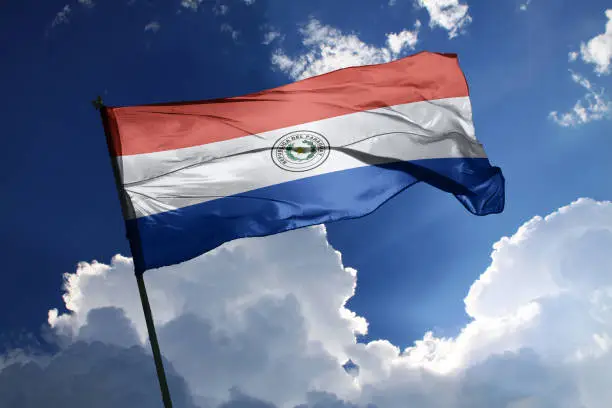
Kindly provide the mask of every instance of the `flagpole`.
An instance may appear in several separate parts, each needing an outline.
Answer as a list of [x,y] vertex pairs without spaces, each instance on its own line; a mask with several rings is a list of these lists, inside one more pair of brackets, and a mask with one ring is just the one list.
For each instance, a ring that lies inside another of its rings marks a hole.
[[[143,276],[143,271],[136,271],[135,275],[142,305],[147,329],[156,368],[157,375],[163,402],[165,408],[173,408],[168,385],[163,364],[162,356],[157,337],[154,322]],[[103,111],[104,103],[99,95],[96,100],[92,101],[93,106],[100,112],[107,140],[107,144],[110,154],[110,141],[105,112]],[[118,180],[119,174],[115,163],[111,163],[113,170],[116,183]],[[134,249],[130,240],[130,245],[132,252],[134,256]]]
[[153,318],[142,273],[137,273],[136,278],[141,301],[143,308],[147,329],[155,363],[159,383],[163,401],[165,408],[172,408],[172,403],[167,382],[161,354],[157,337]]

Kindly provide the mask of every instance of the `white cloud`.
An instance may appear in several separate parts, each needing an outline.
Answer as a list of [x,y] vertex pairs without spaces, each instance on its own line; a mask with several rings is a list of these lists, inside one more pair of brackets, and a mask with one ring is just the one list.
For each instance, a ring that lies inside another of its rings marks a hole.
[[156,21],[152,21],[145,25],[144,29],[145,33],[147,31],[158,32],[161,27],[160,23]]
[[[159,323],[159,336],[165,353],[186,379],[195,394],[220,401],[228,397],[228,389],[235,386],[250,395],[282,405],[302,403],[305,391],[323,385],[330,377],[338,387],[350,389],[351,381],[340,367],[345,355],[344,345],[354,343],[354,332],[365,332],[365,322],[342,306],[353,293],[355,282],[354,271],[342,267],[339,254],[326,243],[324,228],[313,228],[264,239],[237,241],[196,260],[164,271],[152,271],[146,277],[152,306]],[[142,342],[146,334],[140,303],[136,294],[131,262],[127,258],[116,257],[111,267],[100,264],[82,264],[76,274],[69,276],[66,282],[66,305],[74,314],[58,316],[52,311],[49,320],[56,331],[70,338],[78,338],[91,310],[109,306],[121,308],[132,323]],[[193,358],[194,349],[200,350],[198,359]],[[311,256],[299,257],[294,254],[306,252]],[[320,298],[315,302],[310,298],[316,293]]]
[[217,15],[226,15],[229,11],[229,6],[222,4],[216,4],[213,8],[213,13]]
[[609,117],[612,111],[612,104],[607,98],[603,89],[600,89],[593,85],[588,79],[577,73],[570,71],[573,81],[586,89],[586,93],[582,98],[577,101],[571,110],[565,113],[560,113],[556,111],[550,112],[549,117],[558,124],[564,127],[571,127],[588,123],[595,120],[600,120]]
[[222,32],[226,32],[230,34],[233,40],[236,41],[238,38],[240,34],[240,32],[234,29],[230,24],[225,23],[223,24],[222,24],[220,28]]
[[399,33],[395,34],[396,33],[387,34],[387,41],[388,47],[394,55],[398,55],[405,49],[414,49],[418,41],[418,34],[421,24],[419,20],[417,20],[414,26],[414,30],[412,31],[405,30]]
[[317,19],[311,19],[300,31],[303,38],[302,42],[308,51],[298,57],[289,57],[281,48],[272,55],[272,64],[294,79],[301,79],[347,67],[388,62],[399,56],[400,52],[406,49],[414,49],[417,41],[420,22],[416,21],[414,31],[404,30],[399,33],[391,33],[386,35],[387,45],[380,47],[365,43],[355,34],[345,34],[333,27],[321,24]]
[[426,8],[430,17],[429,27],[440,27],[448,31],[449,38],[454,38],[463,32],[466,26],[470,24],[472,19],[469,13],[469,5],[463,4],[458,0],[415,0],[417,7]]
[[[98,342],[76,342],[50,359],[39,358],[26,362],[13,361],[0,372],[0,403],[2,407],[29,408],[51,407],[74,408],[92,407],[101,408],[148,408],[161,406],[159,392],[156,388],[155,370],[150,357],[141,347],[125,348]],[[168,368],[168,381],[173,390],[173,399],[176,407],[196,408],[183,379],[175,374],[170,364],[166,364]]]
[[[371,403],[380,408],[439,408],[607,408],[612,396],[612,274],[612,203],[581,199],[545,217],[535,217],[521,226],[513,236],[500,239],[494,246],[491,265],[471,287],[465,301],[466,311],[473,319],[456,338],[437,338],[428,332],[417,344],[403,351],[384,340],[358,345],[354,334],[365,331],[367,322],[344,307],[355,291],[356,272],[342,265],[340,255],[329,246],[324,227],[313,227],[269,237],[235,241],[185,264],[148,272],[145,277],[171,381],[172,392],[178,406],[209,408],[270,408],[279,407],[322,408],[364,408]],[[152,361],[141,349],[146,333],[130,260],[117,255],[110,266],[97,263],[79,265],[77,272],[66,276],[65,302],[70,314],[61,315],[51,310],[48,321],[67,346],[55,357],[24,365],[27,357],[12,355],[0,367],[0,407],[16,401],[21,408],[34,408],[61,399],[65,407],[90,406],[116,408],[153,406],[160,401]],[[346,374],[340,366],[348,357],[359,366],[358,373]]]
[[185,8],[191,9],[193,11],[197,11],[200,5],[203,1],[204,0],[181,0],[181,6]]
[[262,42],[264,45],[268,45],[274,41],[274,40],[282,38],[282,36],[280,32],[279,31],[271,30],[272,31],[268,31],[264,34],[264,38]]
[[55,16],[53,21],[52,22],[51,27],[54,27],[61,24],[68,24],[69,22],[69,17],[72,11],[70,6],[67,3]]
[[608,9],[605,13],[608,20],[605,28],[605,32],[596,36],[585,43],[583,42],[580,47],[580,54],[584,62],[596,65],[595,66],[595,71],[599,74],[610,74],[610,66],[612,59],[612,9]]
[[531,0],[526,0],[524,3],[520,4],[519,9],[522,11],[526,11],[531,2]]
[[[60,11],[56,13],[51,23],[51,28],[54,28],[59,25],[66,24],[70,23],[71,16],[73,12],[73,8],[67,3]],[[92,8],[95,4],[93,0],[78,0],[78,3],[88,8]],[[47,30],[47,36],[49,33]]]
[[569,52],[568,55],[568,60],[569,62],[573,62],[576,61],[579,55],[578,52]]

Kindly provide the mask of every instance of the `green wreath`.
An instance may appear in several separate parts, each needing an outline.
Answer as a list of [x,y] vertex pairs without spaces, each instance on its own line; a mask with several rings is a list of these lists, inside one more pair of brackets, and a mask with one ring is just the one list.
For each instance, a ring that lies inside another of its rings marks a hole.
[[293,147],[293,143],[287,146],[285,150],[286,150],[286,153],[289,158],[295,161],[303,161],[308,160],[313,157],[316,153],[317,149],[315,144],[312,141],[308,140],[303,140],[304,143],[309,145],[309,153],[307,157],[303,159],[301,159],[293,155],[293,153],[294,149],[297,153],[305,153],[301,151],[301,146],[296,149]]

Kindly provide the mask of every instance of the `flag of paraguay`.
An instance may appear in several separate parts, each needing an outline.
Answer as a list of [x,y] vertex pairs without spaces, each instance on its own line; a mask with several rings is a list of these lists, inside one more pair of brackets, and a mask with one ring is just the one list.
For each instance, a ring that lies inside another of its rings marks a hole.
[[454,195],[472,214],[483,215],[502,212],[504,205],[504,179],[499,168],[491,166],[481,145],[475,137],[468,87],[455,54],[421,53],[385,64],[347,68],[250,95],[213,100],[123,107],[102,107],[102,115],[137,273],[191,259],[228,241],[245,237],[263,236],[306,226],[366,215],[403,190],[418,182],[424,182]]

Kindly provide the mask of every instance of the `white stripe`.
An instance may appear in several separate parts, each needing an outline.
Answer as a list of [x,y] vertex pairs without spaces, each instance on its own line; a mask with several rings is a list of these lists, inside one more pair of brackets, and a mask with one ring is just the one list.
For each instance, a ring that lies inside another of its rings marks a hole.
[[[374,164],[371,157],[376,155],[375,163],[437,158],[486,157],[481,145],[476,141],[472,121],[471,106],[468,96],[431,101],[419,102],[359,112],[235,139],[199,146],[160,152],[118,157],[124,186],[132,202],[136,217],[146,216],[289,181]],[[314,131],[325,136],[332,146],[331,153],[325,162],[314,169],[303,172],[292,172],[281,169],[272,162],[270,150],[277,139],[290,132],[298,130]],[[367,163],[360,159],[358,153],[366,153],[371,156]]]

